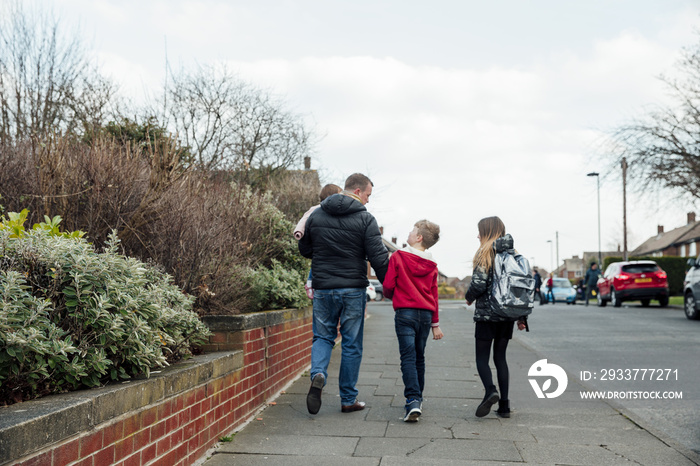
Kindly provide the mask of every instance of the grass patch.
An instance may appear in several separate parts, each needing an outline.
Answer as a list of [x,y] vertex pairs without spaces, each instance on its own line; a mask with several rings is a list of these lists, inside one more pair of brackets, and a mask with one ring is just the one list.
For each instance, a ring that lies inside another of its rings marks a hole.
[[683,296],[671,296],[669,299],[669,304],[672,305],[676,305],[683,306],[684,304],[684,300]]

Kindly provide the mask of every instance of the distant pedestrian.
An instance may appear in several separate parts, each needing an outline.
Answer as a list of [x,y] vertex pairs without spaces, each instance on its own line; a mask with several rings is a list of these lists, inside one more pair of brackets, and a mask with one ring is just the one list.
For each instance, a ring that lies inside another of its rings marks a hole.
[[399,345],[402,376],[404,385],[405,409],[403,420],[407,422],[416,422],[422,414],[423,391],[425,384],[425,348],[429,334],[432,328],[433,340],[440,340],[443,336],[439,323],[438,288],[437,284],[438,272],[437,265],[428,249],[439,241],[440,226],[426,220],[419,220],[414,226],[407,239],[408,246],[392,254],[383,285],[385,295],[391,299],[395,312],[395,329]]
[[364,409],[366,404],[357,399],[358,391],[356,387],[362,358],[364,319],[366,299],[367,275],[367,259],[371,265],[380,281],[384,280],[389,260],[388,252],[382,241],[381,234],[375,218],[365,207],[372,193],[373,184],[367,176],[357,173],[347,178],[342,193],[333,195],[325,199],[306,221],[306,230],[298,245],[300,253],[305,257],[312,259],[313,283],[313,339],[311,353],[311,385],[307,397],[307,409],[312,415],[320,411],[322,391],[328,377],[327,370],[338,333],[338,325],[342,338],[339,388],[342,413],[347,413]]
[[593,296],[594,290],[597,294],[597,280],[601,277],[601,273],[598,267],[596,262],[592,262],[590,267],[587,271],[585,276],[584,281],[586,285],[586,290],[585,305],[588,306],[589,305],[589,301]]
[[533,270],[533,277],[535,281],[535,294],[536,298],[540,300],[540,304],[543,304],[542,296],[541,294],[542,278],[536,266]]
[[[475,334],[476,366],[485,391],[485,396],[475,411],[477,417],[486,416],[490,411],[492,405],[498,402],[499,407],[495,414],[501,417],[510,418],[509,387],[509,371],[506,358],[506,350],[513,333],[514,321],[496,315],[491,303],[491,285],[493,281],[493,265],[495,254],[513,248],[513,238],[505,232],[505,227],[500,218],[494,216],[482,219],[478,224],[479,238],[481,245],[473,258],[474,268],[471,282],[465,297],[468,305],[476,301],[474,314]],[[493,346],[493,359],[496,369],[500,395],[493,382],[489,361],[491,346]],[[517,321],[519,330],[526,329],[526,318],[522,318]]]
[[551,300],[552,304],[555,304],[555,297],[553,292],[554,284],[553,275],[550,271],[546,284],[547,290],[547,295],[546,293],[547,302],[551,297]]

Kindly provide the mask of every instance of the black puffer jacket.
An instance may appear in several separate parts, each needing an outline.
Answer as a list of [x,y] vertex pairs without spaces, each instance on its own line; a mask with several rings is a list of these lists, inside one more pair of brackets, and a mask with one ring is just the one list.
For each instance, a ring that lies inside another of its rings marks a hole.
[[300,253],[304,256],[312,259],[313,288],[318,289],[351,288],[364,288],[368,285],[367,274],[367,262],[368,258],[380,281],[384,280],[389,261],[388,252],[382,241],[381,236],[376,220],[372,214],[368,212],[362,203],[349,196],[337,194],[325,199],[321,204],[321,208],[315,210],[306,222],[305,233],[298,245]]
[[[475,302],[474,321],[484,321],[499,322],[512,320],[495,315],[492,307],[491,292],[491,287],[493,279],[492,269],[487,270],[483,267],[479,266],[474,269],[470,285],[465,297],[468,302]],[[513,248],[513,238],[509,233],[504,236],[499,238],[494,242],[494,246],[497,253]]]

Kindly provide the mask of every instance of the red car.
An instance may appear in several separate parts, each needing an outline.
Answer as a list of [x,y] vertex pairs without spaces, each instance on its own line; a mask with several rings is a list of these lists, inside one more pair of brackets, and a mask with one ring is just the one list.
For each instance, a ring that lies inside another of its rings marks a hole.
[[667,275],[654,261],[631,261],[629,262],[618,262],[610,264],[601,278],[597,281],[598,291],[597,298],[598,306],[603,307],[610,301],[613,306],[620,307],[623,301],[632,301],[640,300],[644,307],[649,306],[650,300],[658,300],[661,307],[667,306],[669,301],[669,291]]

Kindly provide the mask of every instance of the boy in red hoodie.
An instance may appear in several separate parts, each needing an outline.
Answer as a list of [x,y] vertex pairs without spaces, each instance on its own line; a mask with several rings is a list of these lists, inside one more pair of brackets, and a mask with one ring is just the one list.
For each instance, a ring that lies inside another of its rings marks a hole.
[[395,311],[395,328],[399,344],[402,375],[406,400],[404,422],[416,422],[422,413],[422,396],[425,379],[425,361],[424,352],[429,333],[432,327],[433,339],[438,340],[442,338],[443,334],[439,327],[437,278],[438,274],[437,265],[428,251],[439,239],[440,226],[426,220],[419,220],[409,234],[407,242],[409,246],[392,254],[383,285],[384,295],[392,300]]

